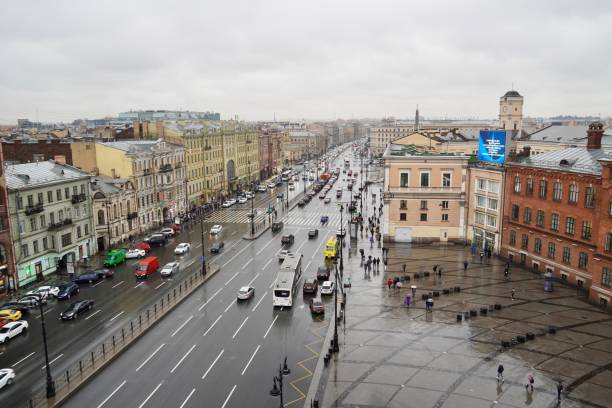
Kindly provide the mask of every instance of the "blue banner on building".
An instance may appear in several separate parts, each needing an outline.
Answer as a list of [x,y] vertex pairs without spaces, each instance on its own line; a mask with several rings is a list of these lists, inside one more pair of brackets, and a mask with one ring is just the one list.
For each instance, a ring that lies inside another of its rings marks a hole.
[[482,161],[501,164],[504,163],[506,155],[506,131],[483,131],[480,131],[478,154],[478,159]]

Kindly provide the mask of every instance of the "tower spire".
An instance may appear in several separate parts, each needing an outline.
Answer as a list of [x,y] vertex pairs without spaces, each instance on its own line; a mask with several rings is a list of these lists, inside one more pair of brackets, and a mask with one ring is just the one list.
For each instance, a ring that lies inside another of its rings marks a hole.
[[415,118],[415,132],[418,132],[419,128],[419,112],[418,103],[416,107]]

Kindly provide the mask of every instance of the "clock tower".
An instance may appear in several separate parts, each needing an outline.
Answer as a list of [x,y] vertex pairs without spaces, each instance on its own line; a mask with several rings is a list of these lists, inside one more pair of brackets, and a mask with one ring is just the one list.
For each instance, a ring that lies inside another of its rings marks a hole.
[[522,129],[523,107],[523,97],[516,90],[510,90],[500,97],[499,127],[510,131],[515,131],[519,134]]

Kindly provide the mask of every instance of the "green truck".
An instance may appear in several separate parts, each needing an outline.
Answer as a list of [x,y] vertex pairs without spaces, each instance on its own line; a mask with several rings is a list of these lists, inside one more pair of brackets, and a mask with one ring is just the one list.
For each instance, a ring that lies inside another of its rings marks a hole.
[[118,249],[108,252],[104,261],[104,266],[116,266],[122,263],[126,260],[126,250],[124,249]]

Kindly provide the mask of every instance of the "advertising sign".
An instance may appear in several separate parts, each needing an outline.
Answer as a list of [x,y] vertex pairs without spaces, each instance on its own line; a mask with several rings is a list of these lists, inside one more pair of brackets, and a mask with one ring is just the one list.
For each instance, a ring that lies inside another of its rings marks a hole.
[[482,130],[480,133],[478,153],[478,160],[494,163],[498,163],[500,164],[504,163],[506,154],[506,131],[486,131]]

